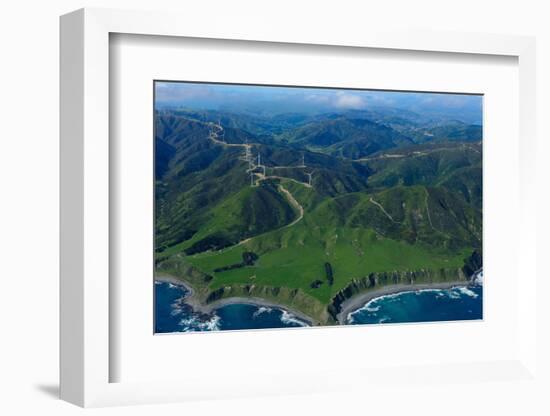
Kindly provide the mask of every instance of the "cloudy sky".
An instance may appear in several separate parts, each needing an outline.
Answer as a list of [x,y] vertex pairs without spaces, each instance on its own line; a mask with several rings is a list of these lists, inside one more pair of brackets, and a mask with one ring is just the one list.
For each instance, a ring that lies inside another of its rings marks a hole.
[[366,110],[378,107],[388,107],[406,109],[419,113],[443,115],[455,118],[462,121],[480,123],[481,119],[482,97],[477,95],[393,92],[385,91],[282,87],[189,83],[181,82],[155,82],[155,107],[160,108],[168,106],[200,110],[244,111],[260,114],[277,114],[290,112],[311,113],[318,113],[351,110]]

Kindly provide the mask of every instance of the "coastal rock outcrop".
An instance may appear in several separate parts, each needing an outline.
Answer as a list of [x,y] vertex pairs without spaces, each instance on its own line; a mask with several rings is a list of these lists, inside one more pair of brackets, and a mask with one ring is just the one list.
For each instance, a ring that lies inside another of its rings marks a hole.
[[472,276],[483,267],[483,263],[482,254],[481,250],[475,250],[466,260],[465,258],[465,263],[462,269],[464,273],[468,276]]

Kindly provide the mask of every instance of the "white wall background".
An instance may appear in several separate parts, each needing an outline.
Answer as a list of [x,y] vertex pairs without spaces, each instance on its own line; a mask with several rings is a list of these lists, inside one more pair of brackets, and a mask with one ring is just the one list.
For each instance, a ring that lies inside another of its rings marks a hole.
[[[324,20],[328,31],[337,30],[340,25],[386,25],[444,30],[534,35],[538,36],[538,88],[539,172],[537,185],[540,190],[539,217],[539,262],[542,267],[550,249],[545,237],[550,230],[548,218],[549,143],[550,87],[550,32],[545,1],[525,0],[457,0],[313,1],[271,1],[93,0],[84,1],[54,0],[10,0],[3,2],[0,17],[0,119],[1,123],[0,144],[0,274],[3,284],[0,288],[1,339],[0,344],[0,413],[7,415],[32,414],[75,415],[83,410],[57,400],[58,366],[58,49],[58,16],[81,7],[103,7],[174,10],[194,14],[208,22],[207,16],[214,13],[226,16],[243,13],[281,21],[281,31],[288,22],[300,22],[306,31],[309,19]],[[387,390],[387,394],[372,397],[367,390],[363,396],[340,394],[328,396],[261,398],[257,399],[93,410],[96,414],[113,415],[162,413],[263,415],[338,414],[360,413],[383,414],[446,414],[550,414],[550,405],[544,399],[550,390],[550,384],[541,389],[497,383],[473,390],[469,385],[457,385],[453,395],[436,385],[424,392]],[[547,370],[550,347],[549,306],[540,303],[540,336],[544,343],[539,358]],[[543,281],[538,288],[538,293],[548,292],[550,285]]]

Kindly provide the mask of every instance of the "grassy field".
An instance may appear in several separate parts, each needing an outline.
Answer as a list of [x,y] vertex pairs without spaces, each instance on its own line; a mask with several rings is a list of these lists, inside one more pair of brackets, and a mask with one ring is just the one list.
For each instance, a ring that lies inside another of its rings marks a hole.
[[[432,248],[419,245],[414,245],[381,237],[372,230],[343,227],[317,227],[310,229],[306,224],[298,224],[291,228],[270,232],[252,239],[247,243],[216,252],[208,252],[185,257],[188,262],[198,269],[214,277],[209,286],[211,290],[234,284],[249,284],[286,287],[299,289],[325,303],[352,279],[362,277],[372,272],[450,268],[460,268],[469,253],[466,249],[453,255],[447,252],[437,252]],[[240,262],[244,251],[252,251],[260,256],[255,265],[215,273],[215,269]],[[330,263],[334,274],[334,282],[332,286],[326,281],[325,262]],[[323,281],[319,288],[312,288],[311,283],[317,280]]]

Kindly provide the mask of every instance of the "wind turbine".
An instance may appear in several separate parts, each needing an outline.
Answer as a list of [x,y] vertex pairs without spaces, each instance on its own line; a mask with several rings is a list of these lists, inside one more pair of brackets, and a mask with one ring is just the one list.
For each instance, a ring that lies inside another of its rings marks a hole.
[[312,184],[312,173],[314,172],[309,172],[311,173],[306,173],[306,174],[308,177],[308,184],[311,188]]

